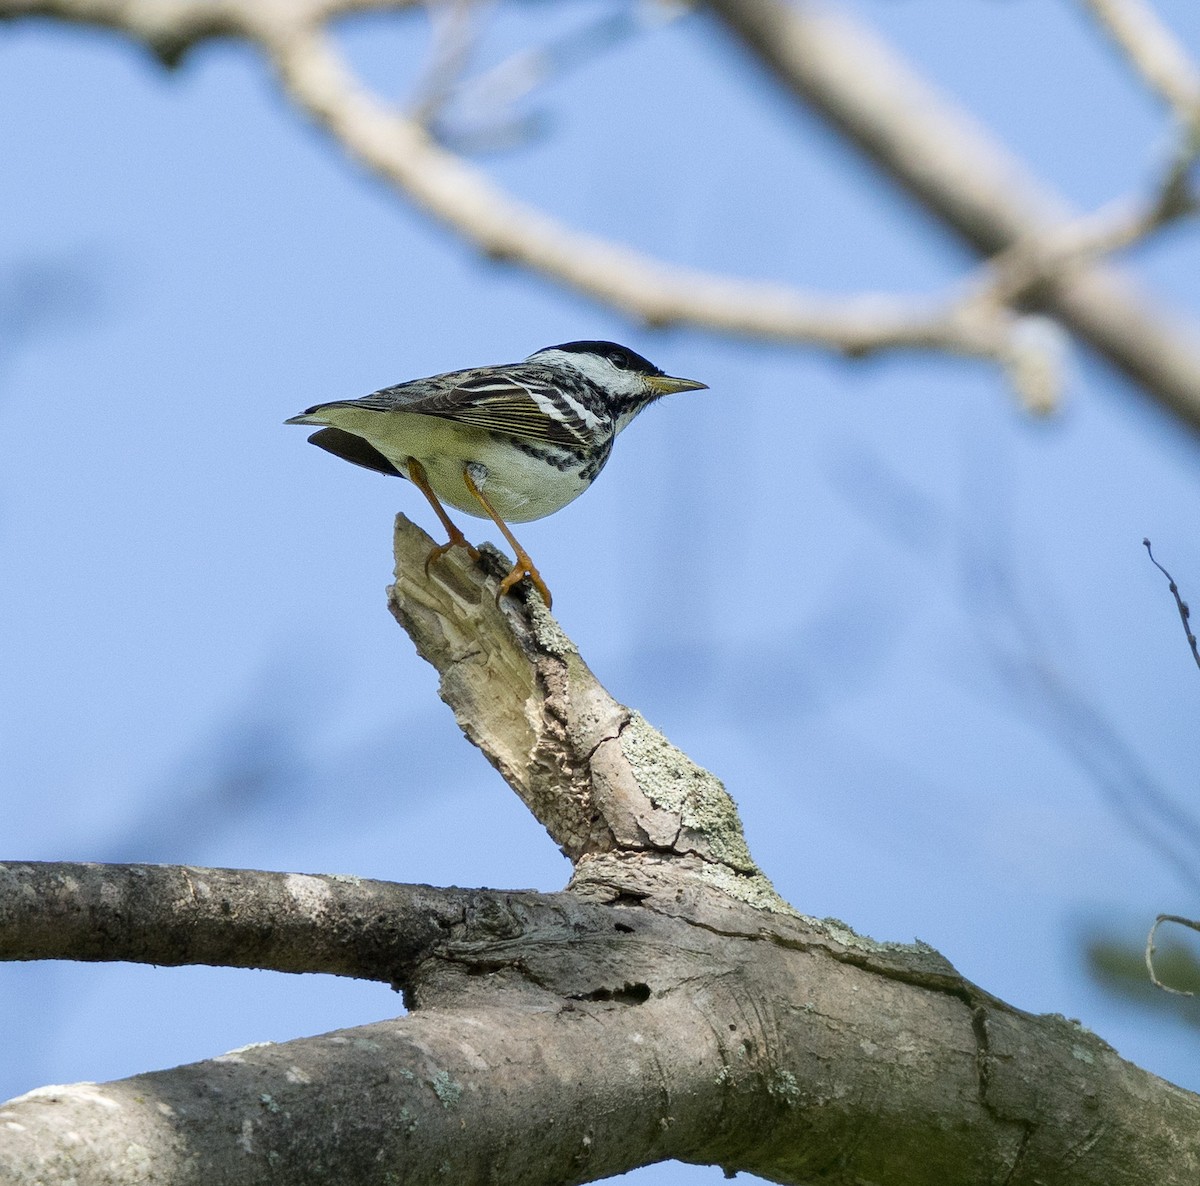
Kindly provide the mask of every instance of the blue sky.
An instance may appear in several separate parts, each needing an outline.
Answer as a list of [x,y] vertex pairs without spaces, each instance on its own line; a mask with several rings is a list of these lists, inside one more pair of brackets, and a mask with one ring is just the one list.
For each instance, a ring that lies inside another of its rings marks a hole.
[[[664,401],[631,426],[595,487],[570,508],[519,533],[554,593],[556,613],[605,684],[725,780],[740,806],[753,853],[791,903],[884,939],[930,941],[972,979],[1022,1008],[1075,1015],[1141,1065],[1196,1090],[1195,1028],[1135,1011],[1085,975],[1079,936],[1103,923],[1135,943],[1158,911],[1200,914],[1200,854],[1172,867],[1147,787],[1196,813],[1199,681],[1163,581],[1144,558],[1142,536],[1200,603],[1197,443],[1091,357],[1075,355],[1065,410],[1048,423],[1026,419],[997,374],[975,364],[911,354],[852,364],[819,352],[722,340],[699,332],[649,333],[538,278],[484,261],[350,164],[280,98],[257,56],[240,46],[206,46],[170,75],[121,38],[30,21],[0,29],[0,504],[0,833],[6,858],[156,861],[347,873],[441,884],[560,888],[569,869],[540,828],[461,735],[384,601],[394,511],[433,525],[417,491],[332,460],[281,421],[312,403],[459,366],[513,360],[553,341],[613,337],[711,388]],[[610,48],[522,104],[542,132],[519,150],[480,158],[499,181],[565,219],[683,263],[830,290],[941,291],[969,266],[963,253],[697,16]],[[1088,208],[1144,183],[1166,151],[1166,121],[1075,7],[1050,0],[864,1],[855,7],[1073,201]],[[102,1079],[391,1015],[399,1002],[382,987],[261,973],[40,964],[0,968],[0,1099],[45,1082]],[[409,95],[428,43],[417,18],[348,23],[342,41],[366,79],[386,94]],[[1131,258],[1147,285],[1193,316],[1200,301],[1200,234],[1184,225]],[[585,4],[501,7],[480,49],[484,62],[610,11]],[[1158,8],[1200,55],[1200,9],[1180,0]],[[1082,704],[1106,723],[1100,737],[1073,744],[1061,706]],[[660,1166],[637,1175],[647,1183],[696,1181],[719,1172]]]

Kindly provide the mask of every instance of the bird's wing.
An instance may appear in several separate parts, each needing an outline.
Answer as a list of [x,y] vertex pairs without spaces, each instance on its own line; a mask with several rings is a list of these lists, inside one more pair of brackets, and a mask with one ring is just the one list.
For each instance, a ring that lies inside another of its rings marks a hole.
[[[489,368],[486,374],[468,371],[452,373],[433,380],[418,380],[379,391],[353,403],[380,411],[397,411],[442,417],[518,438],[577,448],[589,444],[589,426],[583,423],[572,406],[563,399],[551,371],[520,365],[509,368]],[[553,416],[544,409],[547,404],[559,413]]]

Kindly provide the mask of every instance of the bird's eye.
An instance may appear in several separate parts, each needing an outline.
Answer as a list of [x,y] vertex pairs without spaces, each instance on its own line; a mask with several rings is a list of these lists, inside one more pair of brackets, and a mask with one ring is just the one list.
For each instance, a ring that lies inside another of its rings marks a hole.
[[613,350],[608,353],[607,358],[613,366],[622,369],[627,369],[630,364],[630,360],[627,354],[619,350]]

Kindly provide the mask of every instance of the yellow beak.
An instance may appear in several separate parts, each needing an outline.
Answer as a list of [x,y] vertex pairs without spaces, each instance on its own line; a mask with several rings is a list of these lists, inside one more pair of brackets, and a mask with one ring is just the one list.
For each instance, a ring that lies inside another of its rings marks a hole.
[[657,393],[662,395],[691,390],[707,389],[708,385],[700,381],[663,375],[646,377],[646,383]]

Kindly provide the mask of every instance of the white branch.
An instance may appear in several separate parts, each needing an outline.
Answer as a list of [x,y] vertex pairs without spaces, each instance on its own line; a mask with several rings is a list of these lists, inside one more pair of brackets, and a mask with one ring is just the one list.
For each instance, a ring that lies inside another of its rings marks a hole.
[[1200,153],[1200,71],[1182,44],[1160,20],[1145,0],[1082,0],[1147,85],[1165,101],[1172,110],[1179,127],[1177,142],[1158,186],[1155,200],[1147,206],[1138,237],[1144,237],[1173,218],[1195,211],[1198,201],[1190,186],[1189,175]]
[[879,294],[845,297],[807,292],[792,285],[737,279],[668,263],[609,240],[574,229],[505,192],[478,169],[436,143],[421,124],[379,101],[350,72],[323,26],[331,17],[359,11],[410,7],[416,0],[271,0],[252,5],[242,0],[0,0],[0,16],[39,13],[124,29],[170,56],[204,35],[240,35],[259,44],[273,62],[286,93],[356,159],[490,257],[519,263],[654,327],[685,323],[738,336],[817,345],[855,356],[898,348],[935,350],[995,362],[1006,371],[1026,406],[1044,411],[1055,404],[1061,387],[1060,350],[1042,331],[1030,332],[1022,318],[995,304]]
[[[935,350],[992,361],[1003,367],[1027,406],[1043,410],[1054,405],[1061,386],[1065,336],[1012,310],[1030,294],[1186,418],[1200,424],[1200,368],[1194,332],[1156,311],[1118,277],[1088,264],[1147,235],[1193,206],[1185,176],[1200,144],[1200,133],[1189,132],[1153,202],[1111,208],[1079,221],[957,108],[948,103],[861,27],[834,13],[766,0],[749,7],[733,0],[710,0],[710,5],[789,83],[985,252],[1003,251],[982,276],[944,298],[865,294],[849,298],[803,291],[795,286],[738,279],[672,264],[571,227],[500,189],[488,176],[436,142],[421,125],[377,100],[348,70],[324,26],[348,13],[412,8],[415,0],[0,0],[0,17],[41,14],[125,29],[171,60],[205,36],[240,36],[258,44],[272,61],[288,95],[356,159],[492,258],[514,261],[653,326],[687,324],[735,335],[822,346],[852,355],[899,348]],[[1197,74],[1176,42],[1139,0],[1084,0],[1175,110],[1196,112]]]
[[479,170],[437,144],[418,123],[383,105],[355,80],[325,33],[291,28],[269,46],[287,94],[356,157],[493,259],[517,261],[655,326],[686,322],[732,333],[786,341],[819,343],[854,355],[899,346],[931,348],[999,360],[1013,350],[1013,319],[960,317],[952,309],[917,300],[876,295],[842,299],[807,293],[788,285],[738,280],[666,263],[613,242],[575,230],[506,193]]
[[1200,108],[1200,72],[1181,43],[1163,23],[1145,0],[1082,0],[1086,6],[1143,79],[1173,110],[1181,122],[1192,122]]

